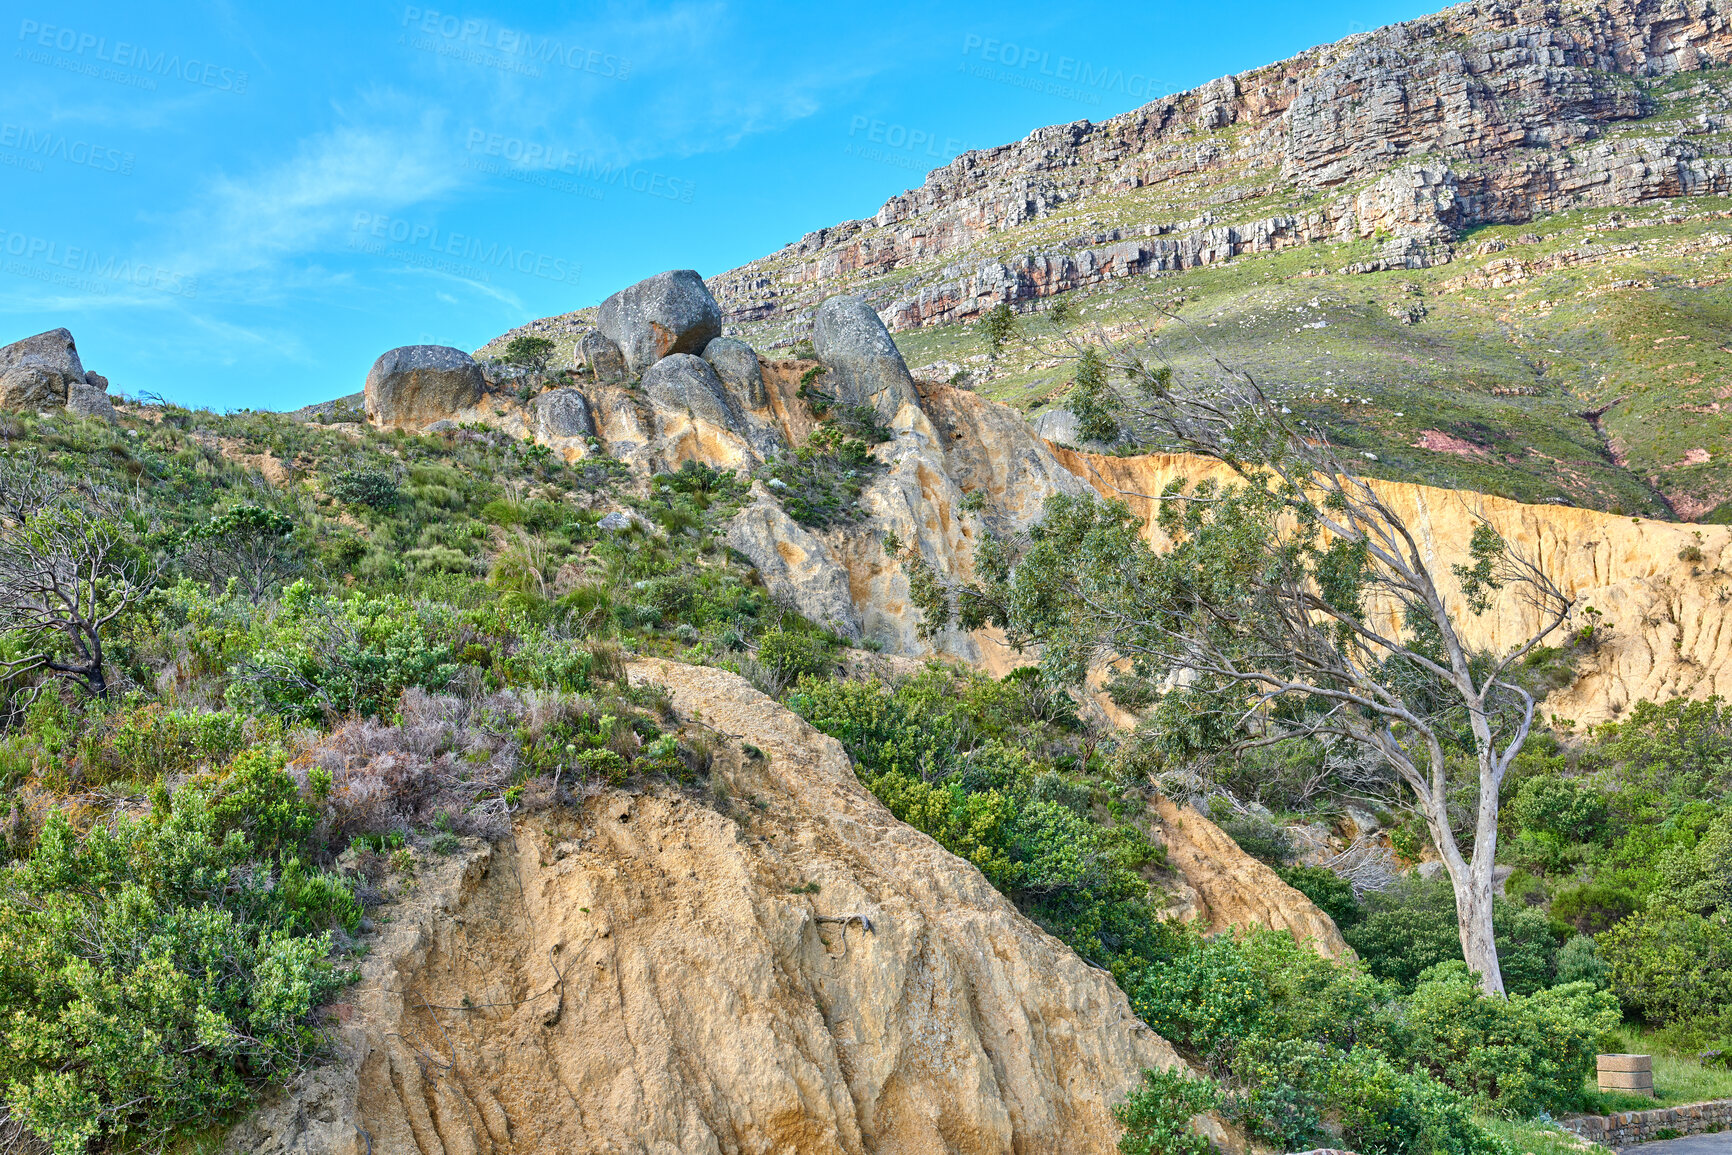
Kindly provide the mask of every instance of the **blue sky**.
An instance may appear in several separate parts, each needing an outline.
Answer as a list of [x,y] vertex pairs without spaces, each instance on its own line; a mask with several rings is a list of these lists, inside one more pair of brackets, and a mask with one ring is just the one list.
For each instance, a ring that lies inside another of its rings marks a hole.
[[397,344],[439,343],[471,348],[526,320],[593,304],[621,286],[670,266],[714,275],[835,221],[866,216],[960,150],[1014,141],[1040,125],[1109,117],[1155,98],[1432,8],[1393,0],[1122,4],[1006,0],[935,5],[786,3],[538,4],[437,0],[445,7],[353,0],[341,3],[90,3],[5,0],[0,108],[0,343],[61,325],[73,330],[86,366],[109,376],[112,390],[216,408],[288,408],[358,390],[374,357]]

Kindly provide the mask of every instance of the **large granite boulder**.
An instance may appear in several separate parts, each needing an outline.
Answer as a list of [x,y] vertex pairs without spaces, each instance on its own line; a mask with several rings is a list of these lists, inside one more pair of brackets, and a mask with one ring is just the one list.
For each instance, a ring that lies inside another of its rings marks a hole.
[[776,601],[790,606],[806,618],[850,639],[859,640],[863,635],[861,616],[851,597],[849,571],[837,562],[823,542],[787,515],[762,483],[753,483],[753,500],[729,522],[725,535],[727,544],[748,558],[764,580],[765,587]]
[[108,395],[104,390],[88,384],[73,383],[68,386],[65,406],[66,412],[77,416],[96,418],[113,423],[118,420],[118,416]]
[[672,270],[647,278],[608,297],[599,307],[597,320],[602,333],[619,347],[629,369],[640,374],[664,357],[677,353],[698,354],[721,332],[722,313],[720,307],[696,270]]
[[722,469],[754,469],[765,454],[751,437],[752,425],[709,364],[702,357],[676,353],[657,362],[643,377],[643,393],[652,412],[655,429],[655,455],[659,468],[674,469],[687,460],[698,460]]
[[749,344],[736,338],[720,337],[709,342],[702,352],[703,359],[709,363],[730,393],[742,407],[753,409],[766,409],[770,403],[757,353]]
[[367,377],[364,389],[365,408],[371,424],[381,428],[418,430],[476,404],[482,396],[485,382],[481,368],[467,353],[452,347],[429,345],[397,347],[378,357]]
[[70,332],[64,328],[58,328],[0,347],[0,408],[15,410],[37,410],[62,407],[66,404],[69,386],[84,385],[86,375]]
[[578,360],[587,368],[595,381],[600,384],[609,385],[617,384],[625,380],[629,374],[624,358],[618,345],[597,329],[586,329],[578,340],[576,352]]
[[544,443],[550,438],[587,437],[597,436],[597,429],[587,401],[577,389],[564,388],[547,391],[535,397],[531,404],[536,439]]
[[744,429],[743,415],[717,374],[702,357],[677,353],[657,361],[644,376],[642,384],[645,394],[657,413],[684,413],[695,419],[734,433],[741,433]]
[[818,358],[833,371],[837,399],[844,404],[872,406],[882,421],[889,425],[904,404],[918,405],[918,397],[909,370],[879,316],[862,297],[839,294],[824,301],[814,316],[812,341]]

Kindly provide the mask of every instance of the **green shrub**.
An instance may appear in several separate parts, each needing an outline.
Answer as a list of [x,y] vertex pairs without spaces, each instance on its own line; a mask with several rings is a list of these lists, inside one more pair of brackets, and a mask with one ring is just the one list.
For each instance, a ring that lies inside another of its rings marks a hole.
[[1732,927],[1726,915],[1707,916],[1664,906],[1639,913],[1612,927],[1598,938],[1598,950],[1611,968],[1612,988],[1620,1001],[1654,1024],[1667,1024],[1716,1014],[1732,1006]]
[[1364,912],[1351,883],[1327,868],[1315,866],[1295,866],[1277,869],[1277,874],[1289,885],[1297,889],[1328,915],[1339,929],[1345,930],[1357,924],[1363,916]]
[[1696,841],[1676,844],[1661,854],[1647,908],[1611,928],[1600,937],[1599,950],[1611,968],[1613,987],[1620,999],[1654,1023],[1668,1023],[1714,1015],[1732,1007],[1732,812],[1716,815]]
[[[1411,989],[1423,972],[1443,962],[1462,960],[1458,921],[1451,888],[1444,876],[1431,881],[1413,880],[1382,895],[1368,896],[1369,909],[1363,919],[1342,933],[1373,974]],[[1494,902],[1493,919],[1496,944],[1506,990],[1528,995],[1549,985],[1553,979],[1557,946],[1551,923],[1543,913],[1499,899]]]
[[357,595],[341,600],[318,595],[302,580],[284,590],[278,615],[258,628],[255,655],[237,671],[234,692],[241,701],[310,721],[335,714],[379,715],[409,686],[442,691],[457,673],[453,625],[448,615],[401,598]]
[[1412,1057],[1439,1080],[1486,1103],[1489,1108],[1506,1116],[1523,1117],[1542,1110],[1559,1113],[1580,1107],[1585,1078],[1605,1037],[1621,1021],[1617,1002],[1610,994],[1584,982],[1559,986],[1528,996],[1486,997],[1464,962],[1447,962],[1424,973],[1406,1007],[1406,1023],[1412,1034]]
[[[158,702],[112,712],[88,728],[81,743],[85,753],[85,776],[96,782],[127,780],[148,782],[172,773],[224,764],[240,752],[250,739],[245,718],[233,713],[209,713],[166,709]],[[269,737],[254,730],[256,738]]]
[[1220,1090],[1207,1080],[1191,1078],[1181,1071],[1160,1071],[1144,1069],[1141,1085],[1127,1096],[1125,1102],[1113,1108],[1113,1117],[1126,1129],[1117,1146],[1122,1155],[1208,1155],[1214,1150],[1211,1141],[1191,1127],[1192,1117],[1218,1107],[1221,1102]]
[[784,684],[791,685],[803,678],[821,678],[834,671],[836,664],[836,647],[826,636],[814,633],[777,628],[762,634],[758,640],[757,660],[773,672]]
[[358,468],[343,470],[329,476],[325,482],[325,489],[332,496],[346,503],[363,506],[382,512],[388,512],[397,506],[400,497],[399,482],[393,474],[378,470]]
[[316,1059],[323,1041],[309,1015],[348,979],[328,962],[331,925],[355,926],[360,910],[344,883],[306,868],[299,855],[313,820],[277,756],[267,751],[237,764],[226,779],[201,779],[162,799],[148,820],[117,814],[81,838],[58,811],[51,812],[31,856],[0,873],[0,1078],[8,1109],[62,1155],[82,1155],[92,1143],[134,1142],[154,1147],[252,1104],[259,1084],[291,1075]]
[[825,424],[812,432],[806,446],[768,462],[757,475],[778,497],[787,514],[802,525],[819,527],[858,519],[857,500],[872,475],[882,469],[865,442],[846,437],[841,429]]
[[1358,1152],[1374,1152],[1386,1155],[1512,1155],[1508,1148],[1475,1120],[1470,1103],[1424,1073],[1401,1070],[1382,1054],[1369,1048],[1356,1048],[1333,1069],[1326,1094],[1335,1114],[1341,1145]]
[[1610,986],[1611,970],[1609,965],[1599,954],[1595,940],[1587,935],[1577,934],[1569,939],[1558,952],[1556,977],[1559,985],[1586,981],[1598,989],[1606,989]]

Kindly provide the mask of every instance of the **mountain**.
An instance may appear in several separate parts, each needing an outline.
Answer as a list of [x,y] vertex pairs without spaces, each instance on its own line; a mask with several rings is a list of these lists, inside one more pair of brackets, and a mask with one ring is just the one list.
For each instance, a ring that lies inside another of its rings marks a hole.
[[[1113,337],[1152,330],[1181,369],[1202,363],[1201,346],[1258,375],[1382,476],[1648,516],[1720,519],[1732,488],[1725,451],[1732,370],[1727,229],[1732,191],[1732,23],[1706,0],[1472,4],[1360,35],[1109,118],[1041,128],[1019,142],[963,154],[867,217],[816,231],[770,255],[709,279],[733,330],[763,348],[799,340],[817,303],[836,292],[862,293],[880,313],[912,365],[964,377],[989,395],[1037,412],[1067,388],[1066,337],[1097,326]],[[1024,315],[1023,340],[993,358],[968,324],[1002,303]],[[1078,304],[1060,324],[1034,319],[1058,298]]]

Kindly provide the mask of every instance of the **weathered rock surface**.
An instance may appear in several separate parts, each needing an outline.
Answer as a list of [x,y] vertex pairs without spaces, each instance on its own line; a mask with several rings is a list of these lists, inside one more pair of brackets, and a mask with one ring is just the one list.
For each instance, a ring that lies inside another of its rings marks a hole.
[[[1466,559],[1474,526],[1483,517],[1576,600],[1576,614],[1551,644],[1593,622],[1589,606],[1602,614],[1598,645],[1578,663],[1574,683],[1547,696],[1541,714],[1586,724],[1614,719],[1641,699],[1661,701],[1676,697],[1732,696],[1732,632],[1723,628],[1732,598],[1732,527],[1656,522],[1555,505],[1526,505],[1500,498],[1404,483],[1372,481],[1374,488],[1420,539],[1449,604],[1463,609],[1457,616],[1468,644],[1503,653],[1538,627],[1536,612],[1513,586],[1501,591],[1483,615],[1467,613],[1450,566]],[[1055,447],[1054,457],[1101,493],[1124,501],[1152,526],[1152,496],[1174,479],[1226,479],[1222,465],[1177,453],[1124,457],[1078,453]],[[1701,561],[1686,561],[1690,550],[1701,550]],[[1149,529],[1151,541],[1162,542],[1158,529]],[[1392,609],[1384,624],[1396,625]]]
[[819,359],[833,371],[836,398],[843,404],[872,406],[884,423],[892,423],[904,405],[919,405],[913,380],[902,357],[877,313],[859,296],[840,295],[827,299],[814,316],[812,342]]
[[589,329],[580,336],[576,346],[578,355],[590,372],[594,381],[602,385],[612,385],[621,383],[629,377],[629,370],[618,346],[599,330]]
[[619,348],[630,371],[641,374],[661,358],[678,353],[701,354],[706,345],[721,333],[721,309],[702,279],[694,270],[672,270],[650,277],[616,293],[604,300],[596,317],[602,333]]
[[506,843],[445,866],[384,928],[338,1014],[341,1061],[305,1077],[230,1133],[228,1149],[270,1155],[526,1155],[551,1151],[831,1153],[1111,1153],[1119,1135],[1108,1111],[1145,1069],[1180,1065],[1170,1046],[1136,1020],[1114,983],[1020,915],[975,869],[892,817],[857,781],[842,748],[730,673],[658,662],[634,664],[631,678],[669,685],[678,711],[757,747],[765,757],[748,759],[730,742],[717,764],[732,793],[760,803],[722,815],[677,792],[607,793],[578,815],[522,823]]
[[85,385],[85,374],[71,333],[66,328],[58,328],[0,347],[0,408],[15,410],[36,410],[62,407],[66,403],[69,385]]
[[[864,293],[897,330],[974,317],[1002,302],[1024,300],[1137,274],[1210,265],[1244,253],[1390,233],[1397,244],[1371,265],[1414,268],[1450,258],[1445,240],[1476,224],[1518,222],[1572,207],[1630,205],[1662,197],[1724,195],[1732,188],[1732,158],[1720,124],[1728,110],[1718,89],[1702,88],[1708,109],[1667,103],[1687,93],[1647,92],[1643,82],[1724,66],[1732,59],[1732,23],[1712,0],[1566,0],[1554,4],[1469,3],[1307,51],[1287,61],[1221,79],[1098,123],[1083,121],[1043,128],[1012,144],[964,153],[865,219],[842,222],[711,280],[731,321],[796,320],[838,289]],[[1169,220],[1108,228],[1135,190],[1176,209]],[[1079,223],[1006,258],[1001,233],[1055,220]],[[1320,197],[1313,208],[1294,213],[1284,205],[1286,189]]]
[[446,346],[422,345],[394,348],[377,358],[365,381],[364,402],[369,421],[380,428],[418,430],[438,420],[448,418],[481,400],[485,382],[480,366],[464,351]]
[[770,403],[757,353],[749,344],[736,338],[720,337],[708,342],[701,355],[711,366],[740,406],[744,409],[760,410],[767,409]]
[[807,618],[855,641],[863,637],[859,612],[851,595],[848,570],[838,563],[824,543],[786,514],[762,483],[754,483],[752,503],[740,510],[728,524],[725,536],[727,544],[747,557],[774,596]]
[[553,449],[570,462],[589,455],[589,440],[597,435],[597,428],[587,400],[579,390],[572,388],[548,390],[534,397],[530,404],[533,420],[534,441]]
[[1163,796],[1155,796],[1155,828],[1167,850],[1168,862],[1179,871],[1196,900],[1194,909],[1181,912],[1183,918],[1203,918],[1210,933],[1265,928],[1289,931],[1300,943],[1310,943],[1323,956],[1337,960],[1357,957],[1341,936],[1333,921],[1304,895],[1281,880],[1270,867],[1246,854],[1225,832],[1191,806],[1180,807]]
[[755,454],[746,436],[747,425],[742,411],[707,361],[692,354],[674,353],[659,360],[643,375],[643,391],[653,410],[660,457],[670,468],[690,459],[725,468],[749,468],[756,464]]
[[118,421],[118,416],[109,397],[104,390],[85,384],[73,383],[68,385],[65,406],[67,412],[78,416],[99,418],[111,422]]

